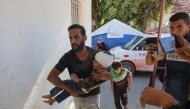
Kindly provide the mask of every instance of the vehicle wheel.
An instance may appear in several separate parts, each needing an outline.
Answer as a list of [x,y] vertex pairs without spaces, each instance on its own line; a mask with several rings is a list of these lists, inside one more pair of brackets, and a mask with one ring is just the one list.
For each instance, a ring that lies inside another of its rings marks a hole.
[[130,62],[122,62],[123,69],[124,68],[125,68],[129,70],[129,72],[130,70],[133,75],[135,71],[135,66]]

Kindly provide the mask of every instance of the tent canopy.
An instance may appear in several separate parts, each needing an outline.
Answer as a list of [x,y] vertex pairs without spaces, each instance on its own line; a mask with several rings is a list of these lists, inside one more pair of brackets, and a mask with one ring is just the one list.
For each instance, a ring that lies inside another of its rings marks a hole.
[[136,36],[142,36],[145,34],[127,25],[116,19],[114,19],[112,20],[101,27],[92,33],[92,47],[93,45],[96,49],[97,47],[97,42],[99,37],[101,37],[105,43],[108,47],[108,49],[110,49],[117,46],[121,46],[125,44],[130,41],[130,40]]
[[98,35],[107,33],[110,34],[116,34],[120,35],[118,37],[123,35],[124,34],[137,35],[141,35],[145,34],[131,27],[120,21],[116,19],[114,19],[112,20],[101,27],[93,32],[92,35],[92,37]]

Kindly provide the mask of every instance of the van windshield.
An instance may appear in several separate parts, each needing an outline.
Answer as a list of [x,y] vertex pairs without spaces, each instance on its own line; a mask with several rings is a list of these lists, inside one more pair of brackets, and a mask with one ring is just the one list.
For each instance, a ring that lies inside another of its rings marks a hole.
[[140,36],[135,36],[137,37],[134,37],[131,41],[127,43],[123,46],[121,48],[128,50],[130,50],[138,41],[139,43],[139,39],[140,40],[144,37]]

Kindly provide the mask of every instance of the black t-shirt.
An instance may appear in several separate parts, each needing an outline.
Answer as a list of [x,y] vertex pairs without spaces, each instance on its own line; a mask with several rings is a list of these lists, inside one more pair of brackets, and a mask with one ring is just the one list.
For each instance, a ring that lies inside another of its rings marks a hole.
[[[64,54],[59,61],[55,66],[55,68],[61,72],[62,72],[66,69],[64,68],[68,68],[69,74],[73,73],[77,75],[80,78],[85,78],[90,76],[91,72],[93,69],[92,67],[93,61],[95,57],[95,55],[98,51],[89,47],[86,46],[86,48],[88,52],[88,56],[86,60],[82,61],[76,56],[75,52],[71,50]],[[82,95],[79,95],[79,97],[86,97],[99,94],[100,92],[100,87],[99,87],[95,89],[86,94]]]

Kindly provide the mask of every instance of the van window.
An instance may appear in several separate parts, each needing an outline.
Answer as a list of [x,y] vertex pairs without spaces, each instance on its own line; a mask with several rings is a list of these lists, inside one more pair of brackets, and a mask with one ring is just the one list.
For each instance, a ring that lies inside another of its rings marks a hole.
[[156,44],[157,38],[146,38],[140,42],[137,46],[132,49],[135,50],[139,50],[146,51],[149,44],[151,43],[155,45],[156,47]]
[[137,36],[135,37],[129,42],[120,48],[122,48],[128,50],[130,50],[137,42],[143,38],[142,36]]

